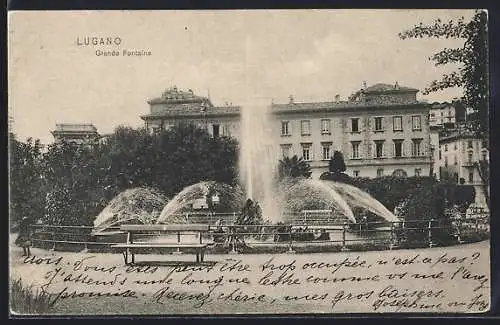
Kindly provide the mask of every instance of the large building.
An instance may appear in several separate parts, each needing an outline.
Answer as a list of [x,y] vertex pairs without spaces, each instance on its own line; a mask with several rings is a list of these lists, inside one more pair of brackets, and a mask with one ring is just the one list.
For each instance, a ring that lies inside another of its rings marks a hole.
[[[375,177],[387,175],[410,176],[428,176],[431,172],[433,156],[430,144],[429,119],[430,104],[417,101],[417,89],[396,85],[378,84],[358,90],[344,102],[336,95],[334,101],[326,102],[295,102],[291,96],[287,104],[271,104],[274,138],[281,156],[290,156],[297,155],[310,163],[313,172],[312,177],[317,178],[328,169],[328,161],[336,150],[341,151],[345,159],[348,174],[355,177]],[[206,128],[213,136],[227,136],[240,137],[240,107],[228,105],[215,107],[208,98],[194,95],[192,91],[181,91],[174,87],[164,92],[161,97],[149,101],[150,113],[141,117],[145,122],[145,127],[153,131],[183,121],[194,123]]]
[[56,124],[56,128],[51,132],[53,136],[56,143],[63,141],[75,144],[88,144],[93,142],[99,139],[100,137],[96,127],[92,124],[84,124],[64,123]]

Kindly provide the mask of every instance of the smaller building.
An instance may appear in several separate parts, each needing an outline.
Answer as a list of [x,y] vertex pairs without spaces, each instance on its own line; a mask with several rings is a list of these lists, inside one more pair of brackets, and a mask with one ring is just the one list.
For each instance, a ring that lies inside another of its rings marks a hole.
[[56,124],[56,128],[51,132],[53,136],[56,143],[64,141],[75,144],[88,144],[93,142],[99,140],[100,136],[98,132],[96,127],[92,124],[84,124],[64,123]]
[[160,97],[149,100],[150,110],[148,114],[141,116],[145,123],[145,128],[152,132],[157,132],[163,129],[168,129],[175,124],[179,122],[192,123],[206,130],[213,136],[229,136],[239,138],[239,121],[240,107],[227,104],[224,106],[214,106],[210,99],[206,97],[195,95],[191,89],[185,91],[173,86],[164,91]]
[[485,204],[485,194],[483,188],[484,183],[478,165],[480,161],[489,161],[489,150],[485,141],[479,138],[471,132],[466,129],[457,129],[441,135],[439,142],[438,161],[437,165],[439,172],[438,176],[439,180],[451,182],[463,185],[473,185],[476,191],[476,203],[481,204]]
[[451,102],[445,102],[441,103],[435,102],[431,105],[429,113],[429,124],[431,128],[455,128],[459,124],[465,122],[466,116],[466,110],[462,104],[455,100]]

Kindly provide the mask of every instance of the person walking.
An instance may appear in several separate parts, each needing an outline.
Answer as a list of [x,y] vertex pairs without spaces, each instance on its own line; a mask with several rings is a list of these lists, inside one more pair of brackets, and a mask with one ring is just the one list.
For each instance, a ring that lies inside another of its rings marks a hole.
[[23,256],[30,256],[30,248],[31,244],[30,231],[30,225],[29,218],[27,217],[23,217],[20,224],[19,229],[19,234],[16,240],[17,245],[22,247],[23,249]]

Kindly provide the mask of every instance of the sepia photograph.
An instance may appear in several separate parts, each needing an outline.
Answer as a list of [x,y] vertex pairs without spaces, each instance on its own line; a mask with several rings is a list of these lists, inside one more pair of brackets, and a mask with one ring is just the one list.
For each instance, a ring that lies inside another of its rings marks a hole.
[[364,313],[483,314],[491,309],[490,239],[490,183],[488,11],[481,9],[306,9],[302,10],[9,11],[8,18],[9,316],[72,316],[318,314]]

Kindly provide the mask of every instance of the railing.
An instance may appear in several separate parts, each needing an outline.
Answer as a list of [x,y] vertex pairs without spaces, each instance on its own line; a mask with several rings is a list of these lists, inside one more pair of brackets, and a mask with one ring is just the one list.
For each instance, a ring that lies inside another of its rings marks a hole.
[[[301,213],[289,214],[282,215],[282,219],[289,223],[300,223],[322,225],[320,224],[342,223],[348,219],[345,217],[336,215],[330,210],[306,210]],[[182,214],[176,214],[169,217],[170,222],[202,223],[213,225],[220,221],[227,225],[235,223],[239,214],[238,212],[222,213],[191,212],[187,212]]]
[[[283,248],[289,252],[294,252],[297,248],[302,249],[307,248],[313,252],[315,247],[334,247],[343,251],[358,248],[363,246],[380,249],[391,249],[401,247],[430,247],[474,241],[470,238],[490,238],[489,217],[477,217],[472,219],[456,218],[445,224],[438,220],[423,220],[388,222],[334,223],[318,225],[308,225],[293,223],[278,225],[239,225],[229,224],[218,226],[210,225],[210,232],[206,235],[213,238],[215,243],[229,248],[231,252],[238,252],[245,248],[251,248],[254,252],[263,247]],[[110,245],[124,242],[126,237],[125,233],[119,231],[119,227],[108,228],[106,232],[98,234],[92,234],[93,227],[81,226],[32,225],[32,241],[34,246],[50,250],[79,251],[111,251]],[[189,222],[195,222],[192,218]]]

